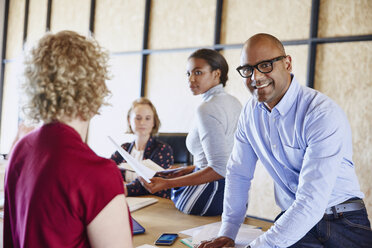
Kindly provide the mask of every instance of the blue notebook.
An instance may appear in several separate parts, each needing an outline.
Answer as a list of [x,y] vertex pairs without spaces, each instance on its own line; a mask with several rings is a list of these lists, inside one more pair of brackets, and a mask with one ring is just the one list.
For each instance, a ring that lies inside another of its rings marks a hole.
[[133,217],[131,217],[133,228],[133,233],[134,235],[143,233],[145,232],[145,228],[138,223]]

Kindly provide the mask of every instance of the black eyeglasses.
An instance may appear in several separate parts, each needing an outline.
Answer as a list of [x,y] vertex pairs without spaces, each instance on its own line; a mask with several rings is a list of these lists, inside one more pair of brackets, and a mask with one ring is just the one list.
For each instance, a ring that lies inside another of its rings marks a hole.
[[240,66],[236,68],[236,69],[243,78],[248,78],[252,76],[254,69],[255,68],[262,73],[270,73],[273,69],[273,63],[280,60],[284,59],[287,56],[280,56],[273,59],[263,61],[253,66],[247,65]]

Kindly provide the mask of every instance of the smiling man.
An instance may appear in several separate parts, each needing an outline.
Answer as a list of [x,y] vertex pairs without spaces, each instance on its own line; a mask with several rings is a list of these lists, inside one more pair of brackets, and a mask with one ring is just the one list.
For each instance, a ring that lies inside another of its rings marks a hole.
[[250,38],[244,45],[241,57],[241,65],[237,69],[253,96],[247,103],[240,117],[235,137],[235,143],[227,168],[223,217],[219,237],[199,244],[199,248],[214,247],[232,247],[240,225],[244,219],[248,203],[248,194],[258,158],[274,180],[276,202],[282,210],[272,227],[265,233],[250,243],[248,247],[372,247],[372,234],[363,200],[364,195],[360,190],[352,159],[352,147],[351,130],[346,116],[339,106],[329,98],[317,91],[300,85],[292,73],[292,58],[286,54],[283,46],[277,38],[267,34],[257,34]]

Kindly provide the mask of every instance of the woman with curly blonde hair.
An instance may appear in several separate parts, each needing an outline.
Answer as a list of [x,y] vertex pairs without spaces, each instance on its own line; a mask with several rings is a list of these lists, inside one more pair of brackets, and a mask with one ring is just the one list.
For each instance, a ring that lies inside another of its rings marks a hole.
[[35,121],[44,123],[41,127],[28,134],[17,143],[11,155],[5,178],[4,233],[4,247],[132,247],[132,242],[129,219],[121,175],[114,162],[97,156],[85,143],[89,121],[99,110],[109,92],[105,84],[107,77],[107,55],[95,41],[71,31],[62,31],[56,34],[46,34],[31,52],[31,56],[26,60],[25,81],[24,87],[29,100],[24,112]]
[[85,37],[78,35],[70,31],[64,31],[54,35],[50,34],[41,39],[38,48],[32,50],[30,58],[26,59],[25,82],[24,86],[26,94],[30,97],[30,101],[25,109],[27,115],[36,121],[43,121],[47,123],[54,121],[58,121],[66,117],[71,118],[79,117],[84,121],[88,120],[98,113],[98,110],[104,102],[104,98],[109,94],[105,81],[108,77],[107,64],[108,56],[100,48],[97,43],[93,40],[88,41]]

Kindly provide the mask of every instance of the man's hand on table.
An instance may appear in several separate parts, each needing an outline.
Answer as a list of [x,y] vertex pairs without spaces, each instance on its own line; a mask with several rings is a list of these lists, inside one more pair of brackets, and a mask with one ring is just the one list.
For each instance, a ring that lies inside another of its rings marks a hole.
[[211,240],[205,241],[203,241],[196,246],[196,248],[216,248],[231,247],[235,247],[235,242],[231,238],[222,236],[223,237],[218,237]]

